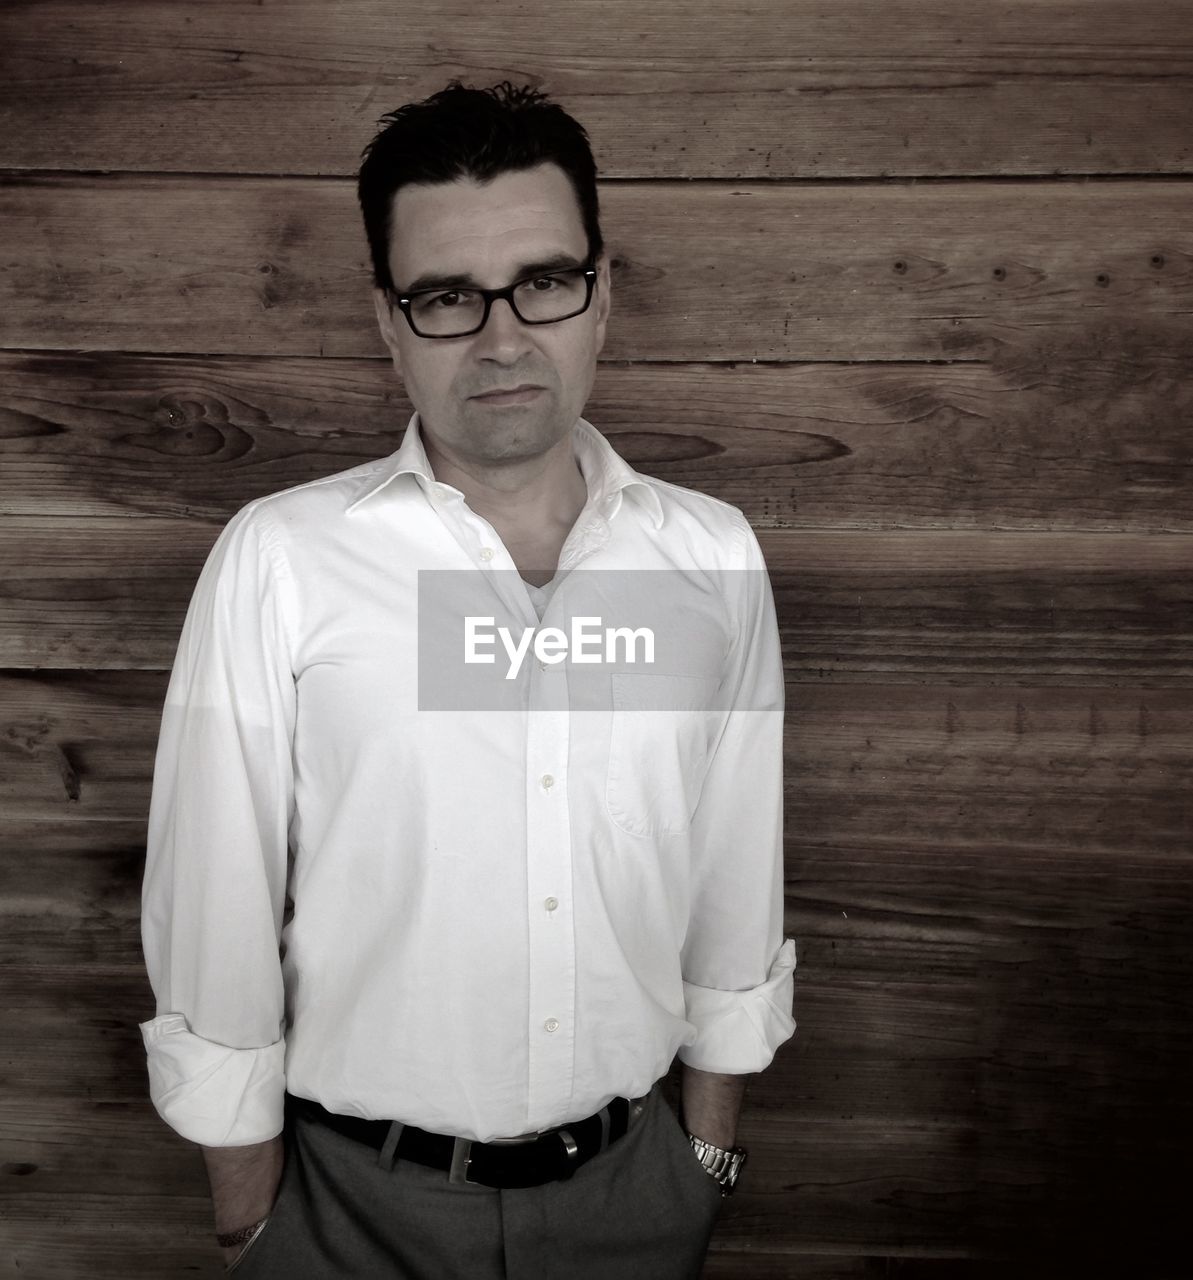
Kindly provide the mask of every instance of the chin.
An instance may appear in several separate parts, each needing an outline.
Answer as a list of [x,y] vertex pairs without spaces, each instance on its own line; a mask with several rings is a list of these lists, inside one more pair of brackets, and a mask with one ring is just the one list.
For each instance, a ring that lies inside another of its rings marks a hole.
[[467,446],[479,456],[493,459],[528,458],[545,453],[567,435],[575,421],[574,417],[563,423],[555,414],[548,420],[528,420],[511,413],[508,421],[495,415],[471,422],[467,440]]

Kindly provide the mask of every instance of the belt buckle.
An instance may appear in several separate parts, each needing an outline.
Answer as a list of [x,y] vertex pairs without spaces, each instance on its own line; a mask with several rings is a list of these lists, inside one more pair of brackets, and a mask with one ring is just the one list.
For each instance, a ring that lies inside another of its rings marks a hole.
[[[454,1141],[448,1180],[451,1184],[483,1185],[470,1178],[472,1140],[457,1136]],[[569,1180],[576,1170],[573,1163],[579,1155],[579,1147],[570,1131],[565,1128],[557,1128],[553,1135],[559,1138],[563,1147],[565,1162],[563,1171],[558,1180]],[[493,1145],[521,1145],[536,1138],[494,1140]],[[538,1139],[547,1136],[539,1134]]]
[[[471,1178],[470,1173],[472,1141],[458,1136],[454,1141],[452,1156],[449,1172],[449,1183],[476,1185],[487,1185]],[[494,1147],[525,1146],[539,1141],[544,1136],[540,1131],[506,1138],[494,1138],[481,1145]]]

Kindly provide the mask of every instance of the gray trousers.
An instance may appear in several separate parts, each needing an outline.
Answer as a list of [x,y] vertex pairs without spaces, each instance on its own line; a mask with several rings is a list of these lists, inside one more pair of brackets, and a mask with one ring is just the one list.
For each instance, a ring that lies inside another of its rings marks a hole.
[[356,1276],[371,1280],[662,1280],[697,1280],[721,1201],[719,1185],[702,1169],[658,1084],[639,1107],[632,1107],[629,1131],[567,1180],[524,1189],[503,1190],[449,1182],[447,1173],[399,1159],[390,1171],[379,1166],[378,1152],[302,1116],[288,1119],[285,1137],[285,1166],[277,1200],[268,1223],[229,1270],[239,1280],[328,1280]]

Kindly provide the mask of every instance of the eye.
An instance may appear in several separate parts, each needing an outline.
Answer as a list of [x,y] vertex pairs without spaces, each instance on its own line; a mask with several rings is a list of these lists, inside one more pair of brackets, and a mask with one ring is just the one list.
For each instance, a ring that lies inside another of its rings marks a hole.
[[546,292],[550,291],[562,283],[558,276],[542,276],[533,279],[529,282],[533,291],[540,292]]
[[421,293],[413,296],[413,305],[417,313],[424,315],[433,310],[449,310],[475,306],[479,299],[475,291],[464,289],[454,289],[435,292]]

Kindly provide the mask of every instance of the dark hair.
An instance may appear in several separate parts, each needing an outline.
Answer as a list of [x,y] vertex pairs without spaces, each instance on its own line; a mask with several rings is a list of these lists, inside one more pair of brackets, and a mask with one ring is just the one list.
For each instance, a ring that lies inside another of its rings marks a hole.
[[454,79],[446,88],[422,101],[408,104],[380,118],[381,130],[364,150],[358,181],[358,195],[370,248],[374,280],[379,289],[395,289],[389,266],[389,221],[392,198],[406,184],[450,182],[466,176],[483,183],[505,172],[529,169],[548,162],[556,164],[568,176],[577,198],[592,260],[602,251],[595,164],[585,129],[561,107],[530,86],[517,88],[507,81],[487,89],[466,87]]

